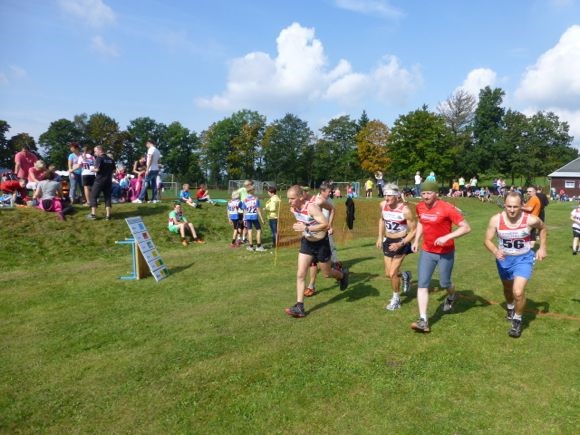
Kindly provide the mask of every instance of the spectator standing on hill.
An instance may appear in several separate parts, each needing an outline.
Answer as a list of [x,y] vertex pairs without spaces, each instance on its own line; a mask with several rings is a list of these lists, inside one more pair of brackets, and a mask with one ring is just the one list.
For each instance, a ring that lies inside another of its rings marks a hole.
[[[133,167],[133,173],[135,177],[132,181],[133,196],[130,201],[133,201],[138,198],[142,189],[144,183],[146,168],[147,170],[147,161],[146,156],[143,156],[134,162]],[[147,195],[146,193],[145,199],[147,199]]]
[[277,244],[278,225],[278,221],[280,206],[281,201],[277,194],[277,188],[273,186],[269,186],[267,191],[268,191],[269,198],[265,205],[265,210],[267,211],[269,224],[272,235],[272,247],[275,248]]
[[242,237],[244,225],[243,224],[243,218],[242,203],[240,199],[240,195],[237,191],[233,191],[231,195],[231,200],[227,202],[227,207],[226,214],[227,212],[228,221],[233,228],[232,241],[230,245],[231,248],[239,247],[242,243]]
[[95,180],[91,192],[90,199],[91,213],[86,217],[91,220],[96,220],[96,215],[97,201],[101,193],[103,194],[104,198],[106,213],[105,220],[111,220],[112,198],[112,181],[116,166],[114,161],[109,155],[105,154],[102,146],[97,146],[93,149],[96,157],[93,171],[95,174]]
[[540,201],[541,209],[540,207],[540,212],[538,216],[544,223],[546,223],[545,216],[545,209],[549,204],[549,200],[547,196],[542,192],[542,188],[538,185],[536,188],[536,195]]
[[459,192],[460,190],[463,197],[466,193],[466,191],[465,178],[462,176],[461,175],[457,181],[458,185],[458,190]]
[[369,177],[365,183],[365,190],[366,196],[367,198],[371,198],[374,184],[372,180]]
[[[528,196],[528,200],[522,208],[522,212],[523,211],[539,218],[541,211],[541,204],[540,200],[537,195],[537,192],[534,186],[531,186],[527,188],[526,192]],[[537,238],[537,233],[534,227],[531,233],[531,245],[533,249],[535,242]]]
[[382,198],[383,196],[384,181],[383,180],[383,173],[380,171],[376,171],[374,174],[376,180],[376,184],[378,195],[378,197]]
[[28,181],[29,170],[34,166],[38,159],[36,155],[30,151],[29,145],[23,144],[21,150],[22,151],[17,152],[14,157],[15,166],[14,167],[14,172],[18,178],[24,178]]
[[85,199],[85,205],[89,207],[90,201],[90,194],[95,178],[95,174],[93,170],[95,161],[93,155],[90,154],[90,147],[85,146],[84,150],[81,155],[78,159],[77,164],[80,169],[81,167],[81,176]]
[[412,252],[411,243],[414,239],[416,228],[415,218],[408,206],[402,201],[398,186],[394,184],[386,184],[384,191],[385,200],[380,203],[380,214],[376,247],[383,250],[385,275],[390,281],[393,294],[389,303],[384,309],[394,311],[401,307],[400,296],[401,290],[405,294],[409,291],[412,277],[410,272],[406,271],[401,273],[400,269],[406,256]]
[[420,198],[421,196],[421,188],[422,178],[420,172],[421,171],[417,171],[414,178],[415,180],[415,197]]
[[[499,275],[503,285],[503,290],[507,305],[506,319],[512,323],[508,335],[514,338],[520,337],[522,330],[522,318],[525,306],[525,287],[532,275],[535,260],[541,261],[547,256],[547,233],[545,225],[537,216],[523,212],[521,195],[511,191],[506,197],[504,205],[504,211],[492,217],[489,222],[486,233],[484,243],[487,249],[494,255]],[[532,250],[532,228],[540,232],[540,246],[535,255]],[[492,241],[497,236],[498,246]]]
[[[470,226],[456,207],[439,199],[437,182],[425,181],[421,187],[423,200],[416,207],[416,213],[418,221],[417,228],[412,246],[413,252],[420,252],[418,268],[418,287],[417,296],[420,318],[410,326],[418,332],[430,332],[427,314],[429,296],[428,292],[432,276],[436,267],[439,266],[440,286],[448,291],[443,306],[443,313],[451,312],[457,297],[451,277],[454,263],[455,253],[454,239],[463,236],[471,231]],[[423,239],[422,245],[419,250],[419,240]],[[453,225],[458,227],[452,232]]]
[[426,181],[436,182],[436,177],[434,172],[432,170],[429,175],[426,177]]
[[[82,197],[82,176],[81,174],[82,170],[78,164],[81,153],[79,144],[72,142],[69,148],[70,152],[67,162],[68,164],[69,182],[70,186],[69,191],[69,197],[72,204],[77,203],[79,198]],[[77,190],[78,188],[79,195],[77,195]]]
[[296,219],[296,223],[293,224],[293,230],[302,234],[301,245],[298,257],[298,263],[296,283],[296,293],[297,301],[295,305],[284,310],[291,317],[301,318],[305,316],[304,301],[305,279],[308,269],[313,261],[317,262],[326,278],[333,278],[340,282],[340,290],[344,290],[348,287],[349,271],[345,267],[341,270],[332,269],[330,264],[331,258],[331,250],[327,235],[328,223],[319,206],[305,195],[302,187],[295,185],[288,189],[287,196],[291,211]]
[[159,161],[161,156],[158,149],[157,149],[154,141],[150,139],[146,144],[147,149],[145,175],[142,188],[138,198],[132,202],[137,203],[144,203],[148,187],[151,186],[152,194],[152,203],[157,203],[159,202],[157,194],[157,177],[159,173]]

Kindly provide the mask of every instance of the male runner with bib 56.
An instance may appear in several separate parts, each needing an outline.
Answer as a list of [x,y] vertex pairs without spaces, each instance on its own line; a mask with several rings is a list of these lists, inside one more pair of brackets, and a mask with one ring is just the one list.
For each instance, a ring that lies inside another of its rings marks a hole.
[[[521,336],[522,328],[522,317],[525,305],[525,286],[531,277],[535,260],[542,261],[546,256],[547,231],[543,222],[536,216],[522,212],[522,199],[519,193],[511,192],[506,195],[504,206],[505,210],[491,218],[486,232],[484,245],[495,256],[499,276],[502,281],[507,307],[506,320],[513,322],[508,334],[512,337],[517,338]],[[540,246],[535,255],[532,249],[532,228],[539,231]],[[496,235],[499,242],[497,246],[493,241]]]
[[349,270],[343,267],[342,271],[330,268],[331,250],[327,231],[329,227],[328,221],[316,203],[316,197],[308,200],[301,186],[295,185],[289,188],[287,192],[287,198],[296,221],[293,225],[293,230],[302,234],[301,244],[299,253],[296,285],[297,295],[297,303],[293,306],[284,310],[290,316],[300,318],[305,316],[304,303],[305,278],[309,267],[314,259],[316,260],[325,278],[334,278],[340,282],[340,290],[345,290],[348,285]]

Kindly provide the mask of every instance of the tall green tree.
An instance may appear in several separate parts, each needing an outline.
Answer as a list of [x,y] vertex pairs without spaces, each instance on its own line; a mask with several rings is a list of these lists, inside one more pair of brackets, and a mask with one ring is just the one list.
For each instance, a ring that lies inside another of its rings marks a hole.
[[39,138],[39,145],[45,149],[47,162],[53,164],[60,169],[68,170],[68,156],[70,153],[70,144],[73,142],[81,143],[83,136],[73,121],[62,118],[51,123],[47,131],[41,134]]
[[172,122],[165,130],[161,141],[166,145],[166,151],[162,160],[165,167],[165,172],[173,174],[179,180],[183,182],[196,182],[203,181],[203,176],[199,164],[199,139],[195,133],[184,127],[178,122]]
[[[40,153],[34,138],[27,133],[19,133],[19,134],[12,136],[9,140],[7,145],[9,149],[13,151],[13,155],[21,150],[24,145],[28,146],[29,150],[36,154],[39,157],[44,159],[45,158],[44,154]],[[11,167],[15,166],[12,162]]]
[[126,129],[127,133],[126,139],[123,150],[121,154],[120,159],[126,162],[130,165],[140,157],[146,153],[146,142],[150,139],[155,141],[159,148],[161,154],[166,154],[166,150],[163,147],[164,137],[166,130],[166,126],[148,117],[141,117],[130,121]]
[[111,152],[117,160],[122,154],[125,138],[119,129],[118,123],[112,118],[102,113],[95,113],[89,117],[86,127],[86,132],[87,134],[86,141],[91,148],[98,146],[102,146],[107,152]]
[[283,118],[274,121],[266,127],[262,141],[262,146],[264,158],[264,174],[266,179],[281,183],[294,184],[300,182],[304,183],[308,181],[307,168],[304,167],[304,154],[308,152],[313,134],[306,121],[304,121],[292,114],[286,114]]
[[6,121],[0,119],[0,167],[13,168],[13,157],[16,152],[8,147],[8,140],[6,136],[11,127]]
[[488,86],[480,91],[478,104],[475,112],[473,124],[473,134],[474,138],[473,147],[467,151],[468,157],[470,161],[474,162],[481,172],[497,171],[500,170],[496,156],[508,154],[510,150],[505,150],[501,145],[508,145],[501,140],[503,125],[503,118],[506,110],[501,106],[505,92],[499,88],[492,89]]
[[411,179],[417,170],[422,173],[435,172],[439,181],[450,180],[453,176],[454,160],[456,156],[454,148],[452,147],[453,137],[446,125],[443,117],[428,110],[427,105],[422,108],[401,116],[394,123],[389,139],[390,156],[392,159],[391,174],[403,179]]
[[357,153],[356,136],[359,129],[356,121],[351,120],[349,116],[346,115],[330,120],[327,125],[320,129],[322,134],[320,139],[316,143],[315,147],[316,149],[314,167],[314,172],[315,183],[317,184],[324,180],[333,179],[336,181],[353,180],[359,178],[362,174]]

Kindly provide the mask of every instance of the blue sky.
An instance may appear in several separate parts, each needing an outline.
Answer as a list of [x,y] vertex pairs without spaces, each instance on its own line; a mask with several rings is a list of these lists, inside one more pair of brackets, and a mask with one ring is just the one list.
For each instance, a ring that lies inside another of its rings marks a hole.
[[345,114],[358,118],[364,108],[371,119],[379,119],[391,126],[397,117],[425,104],[434,109],[460,86],[476,95],[482,86],[500,87],[506,91],[505,106],[530,114],[537,110],[551,110],[570,123],[575,145],[580,148],[580,0],[452,0],[448,1],[402,0],[199,0],[195,1],[121,0],[1,0],[0,5],[0,37],[3,42],[0,58],[0,117],[12,126],[8,136],[27,131],[37,139],[57,118],[72,119],[75,114],[102,112],[116,119],[123,130],[132,119],[146,115],[162,123],[177,121],[199,133],[211,124],[242,108],[256,110],[272,121],[290,112],[302,117],[315,131],[333,117]]

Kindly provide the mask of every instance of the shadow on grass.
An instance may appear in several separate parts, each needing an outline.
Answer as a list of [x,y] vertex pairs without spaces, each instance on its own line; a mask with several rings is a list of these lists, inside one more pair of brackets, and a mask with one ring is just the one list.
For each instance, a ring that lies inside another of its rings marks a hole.
[[429,319],[430,326],[436,323],[445,315],[455,315],[463,313],[471,309],[476,308],[485,307],[493,305],[490,301],[476,294],[471,290],[467,289],[467,290],[456,291],[458,298],[454,304],[451,312],[446,314],[443,311],[443,303],[447,295],[447,291],[441,291],[442,295],[438,298],[439,304],[436,311]]
[[[327,301],[318,304],[312,307],[309,311],[309,313],[316,311],[325,307],[330,304],[346,299],[347,302],[354,302],[367,297],[375,297],[380,295],[379,291],[373,286],[367,283],[372,279],[373,279],[378,275],[369,273],[355,274],[354,273],[350,275],[350,280],[349,287],[344,291],[339,293]],[[324,291],[336,291],[333,289]]]
[[522,323],[523,329],[527,329],[530,323],[536,319],[538,313],[546,313],[550,312],[550,306],[548,302],[537,302],[532,299],[527,299],[523,317],[522,318]]
[[[131,217],[142,216],[151,216],[168,213],[168,208],[164,206],[149,205],[145,205],[137,208],[129,210],[118,207],[113,207],[111,216],[112,220],[120,220]],[[84,208],[85,210],[88,208]]]
[[169,268],[169,274],[172,275],[176,275],[191,267],[194,263],[193,261],[189,263],[190,264],[179,266],[174,266]]

